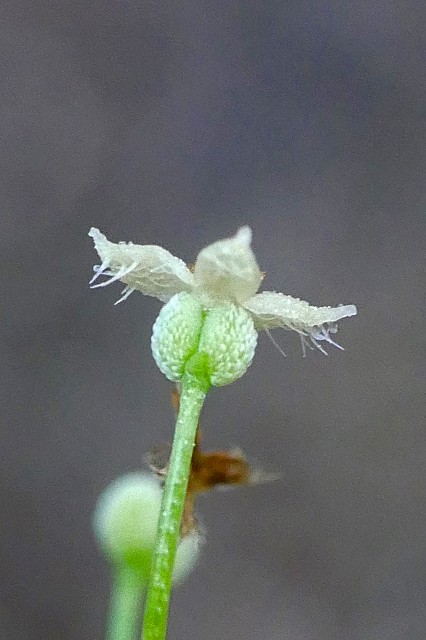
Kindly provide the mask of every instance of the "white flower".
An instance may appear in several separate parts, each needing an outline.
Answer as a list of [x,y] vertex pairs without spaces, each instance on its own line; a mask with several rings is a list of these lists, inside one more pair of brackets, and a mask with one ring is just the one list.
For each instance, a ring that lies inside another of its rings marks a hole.
[[[263,277],[251,247],[251,229],[244,225],[233,237],[215,242],[200,251],[193,272],[178,258],[159,246],[151,245],[137,245],[121,242],[117,244],[110,242],[99,230],[92,228],[89,233],[93,239],[102,264],[94,267],[95,275],[91,282],[92,288],[105,286],[119,279],[126,285],[118,304],[136,290],[167,302],[177,293],[188,292],[205,311],[228,304],[244,309],[252,319],[255,329],[270,329],[278,327],[296,331],[301,337],[303,345],[311,343],[325,353],[318,341],[325,341],[340,348],[329,336],[337,331],[336,321],[357,314],[355,305],[343,305],[335,307],[317,307],[291,296],[269,291],[257,293]],[[110,276],[108,280],[93,284],[98,277],[103,275]]]
[[[140,472],[132,472],[120,477],[111,483],[102,493],[98,500],[93,517],[94,532],[101,548],[112,563],[118,567],[127,566],[137,571],[144,582],[148,580],[156,538],[161,505],[162,490],[158,481],[150,475]],[[173,578],[173,584],[182,583],[195,566],[198,559],[202,537],[198,530],[194,529],[180,539],[176,554]]]

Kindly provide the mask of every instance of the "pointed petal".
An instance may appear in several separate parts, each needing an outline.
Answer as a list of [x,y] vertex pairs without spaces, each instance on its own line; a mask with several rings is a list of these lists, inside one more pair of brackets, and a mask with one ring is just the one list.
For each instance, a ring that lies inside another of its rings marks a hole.
[[251,249],[251,229],[245,225],[233,237],[215,242],[202,250],[199,254],[194,268],[195,290],[202,302],[208,306],[216,301],[229,301],[240,304],[254,295],[258,289],[263,276],[259,269],[254,255]]
[[330,343],[334,344],[329,335],[330,330],[327,325],[332,325],[332,333],[334,323],[343,318],[356,315],[357,311],[355,305],[344,305],[336,307],[315,307],[304,301],[281,293],[269,292],[263,292],[254,296],[243,305],[252,315],[256,328],[261,329],[269,329],[277,327],[294,330],[303,335],[309,336],[314,342],[318,340],[325,340]]
[[156,297],[166,303],[173,295],[182,291],[188,291],[192,289],[194,277],[183,261],[173,255],[161,247],[153,245],[135,245],[131,242],[127,243],[121,242],[117,244],[110,242],[99,230],[92,228],[89,233],[94,241],[96,249],[103,263],[98,274],[103,276],[102,267],[108,265],[108,275],[112,275],[111,280],[93,286],[102,286],[119,279],[131,289],[140,291],[146,295]]

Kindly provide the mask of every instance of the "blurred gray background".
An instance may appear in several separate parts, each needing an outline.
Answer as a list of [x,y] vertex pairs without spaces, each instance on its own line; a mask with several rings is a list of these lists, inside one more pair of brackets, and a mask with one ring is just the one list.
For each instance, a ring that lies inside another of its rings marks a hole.
[[108,600],[110,574],[91,536],[91,513],[99,492],[119,474],[142,467],[142,454],[159,442],[172,439],[173,415],[169,401],[170,387],[150,358],[150,329],[161,305],[136,293],[116,308],[120,286],[91,292],[87,284],[97,259],[86,231],[95,224],[112,239],[161,244],[190,263],[202,247],[248,223],[254,229],[254,249],[266,276],[263,287],[296,295],[317,304],[356,303],[359,317],[341,322],[338,340],[347,350],[302,354],[296,334],[274,333],[287,355],[284,359],[263,335],[252,368],[241,381],[210,393],[203,417],[205,447],[240,446],[259,467],[283,472],[279,483],[206,496],[198,506],[208,536],[198,569],[173,597],[169,638],[217,640],[422,640],[426,628],[424,365],[421,286],[425,203],[425,8],[422,2],[273,1],[269,2],[164,2],[125,0],[16,0],[1,3],[1,173],[1,397],[0,640],[61,640],[102,639]]

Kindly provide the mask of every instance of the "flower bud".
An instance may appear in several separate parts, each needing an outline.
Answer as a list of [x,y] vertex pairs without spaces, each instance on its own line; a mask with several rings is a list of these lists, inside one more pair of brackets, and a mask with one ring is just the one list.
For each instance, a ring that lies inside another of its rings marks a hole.
[[161,310],[154,325],[151,343],[153,356],[158,366],[168,379],[174,381],[180,380],[184,372],[186,362],[196,352],[203,321],[203,312],[201,304],[190,294],[183,292],[174,296]]
[[[149,578],[152,556],[154,548],[161,505],[161,487],[156,479],[145,473],[135,472],[121,477],[110,484],[100,497],[96,506],[93,518],[94,532],[100,546],[110,561],[117,567],[127,566],[139,573],[142,581],[146,582]],[[180,541],[176,554],[173,583],[176,584],[183,581],[189,574],[195,565],[199,554],[200,536],[197,531],[192,531]]]
[[245,309],[230,303],[214,306],[207,314],[203,326],[197,351],[206,353],[209,360],[208,369],[211,385],[220,386],[229,384],[241,377],[250,365],[253,358],[257,342],[257,334],[251,317]]

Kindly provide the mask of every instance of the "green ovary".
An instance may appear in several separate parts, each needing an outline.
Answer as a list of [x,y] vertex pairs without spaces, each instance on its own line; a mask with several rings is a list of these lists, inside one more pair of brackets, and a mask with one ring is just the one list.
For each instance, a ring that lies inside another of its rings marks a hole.
[[162,309],[154,324],[151,344],[153,356],[159,368],[170,381],[177,381],[182,378],[187,360],[196,352],[203,323],[203,310],[201,304],[190,294],[184,292],[175,295]]
[[211,385],[222,386],[232,383],[243,375],[252,362],[257,342],[257,333],[250,315],[242,308],[230,303],[214,307],[208,313],[204,322],[198,347],[199,352],[207,353],[209,360],[209,370]]
[[257,334],[251,317],[246,310],[232,303],[223,303],[205,311],[200,303],[189,293],[180,293],[173,297],[162,309],[154,325],[152,339],[152,351],[156,363],[169,380],[177,381],[182,378],[187,363],[194,354],[207,354],[207,370],[210,384],[217,386],[229,384],[241,377],[250,365],[253,358],[257,342]]

